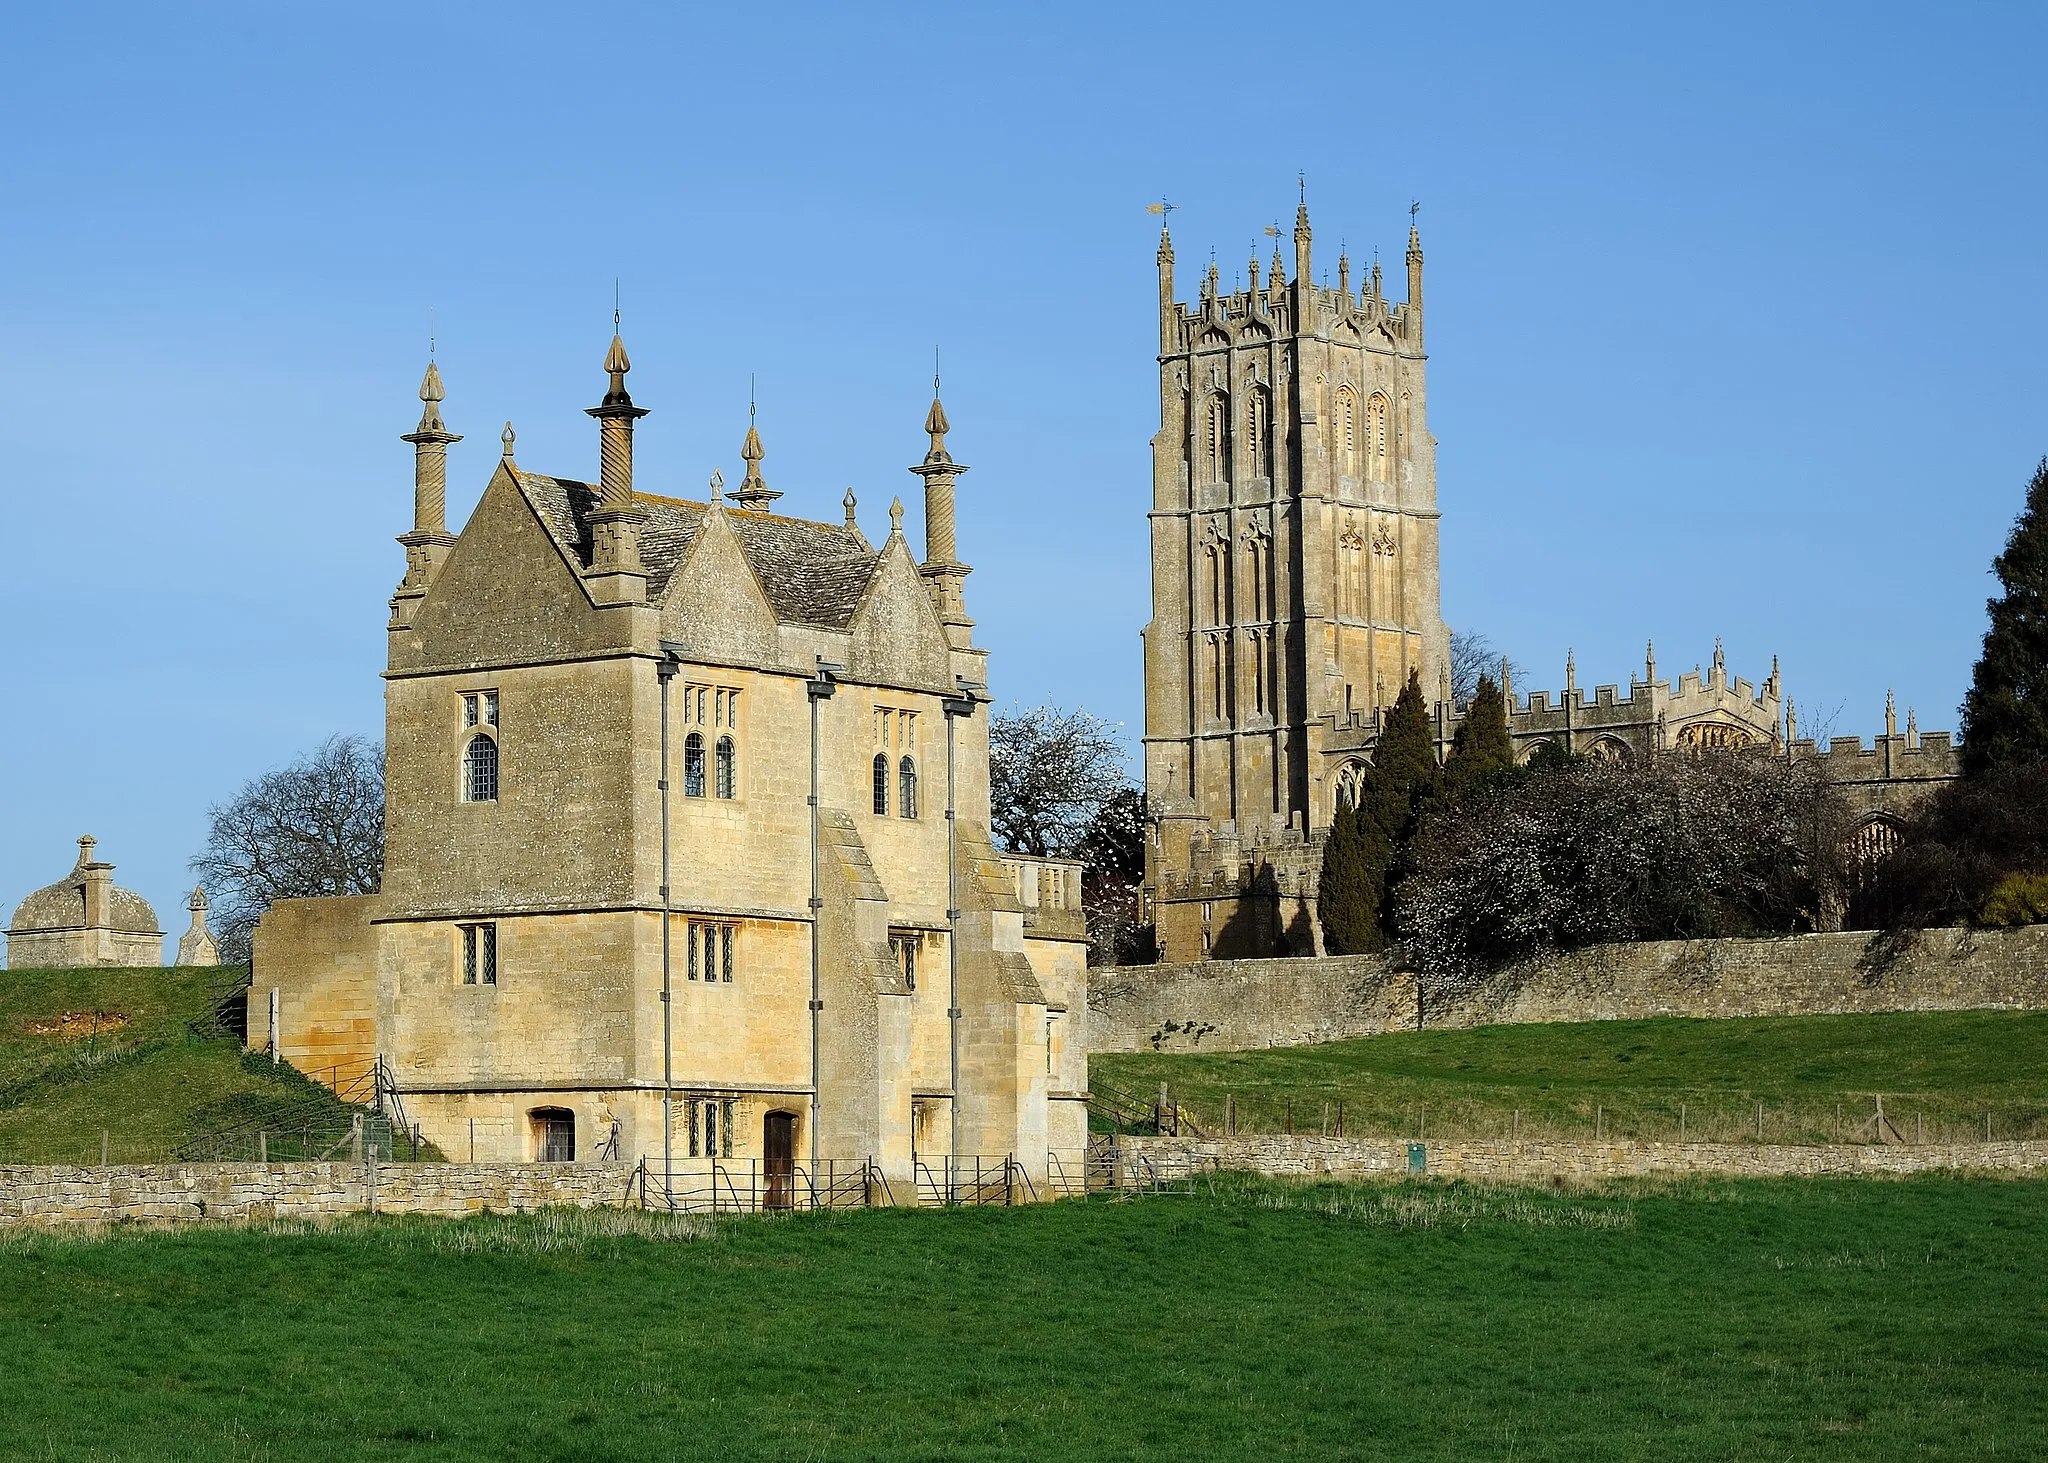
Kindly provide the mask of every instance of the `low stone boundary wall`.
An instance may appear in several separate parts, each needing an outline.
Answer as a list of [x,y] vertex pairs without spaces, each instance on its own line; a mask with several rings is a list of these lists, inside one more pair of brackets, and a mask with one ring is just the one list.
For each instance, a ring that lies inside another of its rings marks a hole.
[[453,1217],[553,1206],[594,1207],[620,1205],[638,1169],[628,1164],[418,1164],[282,1163],[278,1164],[192,1164],[90,1167],[0,1166],[0,1229],[104,1224],[120,1221],[254,1220],[335,1216],[368,1211]]
[[[1459,1140],[1421,1142],[1425,1173],[1455,1178],[1523,1182],[1556,1178],[1603,1179],[1657,1175],[1713,1175],[1747,1177],[1805,1177],[1829,1175],[1890,1175],[1949,1170],[2048,1171],[2048,1141],[2026,1140],[1970,1144],[1820,1145]],[[1261,1135],[1214,1139],[1118,1138],[1119,1171],[1130,1181],[1142,1180],[1147,1159],[1158,1172],[1195,1166],[1249,1171],[1279,1177],[1355,1179],[1410,1174],[1410,1143],[1400,1140]]]
[[[1987,1008],[2048,1009],[2048,925],[2004,930],[1941,929],[1887,937],[1858,932],[1768,938],[1654,942],[1600,946],[1508,969],[1456,999],[1439,999],[1423,975],[1427,1026],[1445,1027],[1660,1017],[1733,1017]],[[1099,969],[1091,972],[1089,1027],[1091,1052],[1239,1050],[1317,1043],[1415,1028],[1417,976],[1376,955],[1216,962]]]

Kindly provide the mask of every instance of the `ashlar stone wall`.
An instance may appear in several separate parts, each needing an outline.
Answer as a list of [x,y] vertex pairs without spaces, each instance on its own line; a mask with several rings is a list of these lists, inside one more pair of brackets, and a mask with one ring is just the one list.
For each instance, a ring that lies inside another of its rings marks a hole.
[[[2048,925],[2008,930],[1934,930],[1893,937],[1857,932],[1751,939],[1651,942],[1596,947],[1504,970],[1475,991],[1447,999],[1424,976],[1425,1024],[1434,1027],[1675,1017],[1700,1018],[1986,1008],[2048,1009]],[[1096,1052],[1238,1050],[1317,1043],[1416,1028],[1417,976],[1379,955],[1216,962],[1096,970],[1090,990],[1090,1037]]]
[[0,1166],[0,1229],[94,1226],[123,1221],[231,1221],[327,1217],[369,1211],[449,1217],[540,1208],[619,1206],[638,1171],[631,1165],[573,1164],[406,1164],[294,1163],[67,1167]]
[[1939,1171],[1994,1171],[2021,1174],[2048,1169],[2048,1142],[2036,1140],[1962,1144],[1864,1145],[1801,1145],[1555,1141],[1432,1141],[1414,1144],[1397,1140],[1262,1135],[1212,1139],[1118,1138],[1119,1175],[1127,1184],[1209,1168],[1258,1172],[1269,1176],[1350,1180],[1417,1174],[1481,1181],[1539,1182],[1561,1177],[1588,1180],[1652,1176],[1812,1177],[1831,1175],[1895,1175]]

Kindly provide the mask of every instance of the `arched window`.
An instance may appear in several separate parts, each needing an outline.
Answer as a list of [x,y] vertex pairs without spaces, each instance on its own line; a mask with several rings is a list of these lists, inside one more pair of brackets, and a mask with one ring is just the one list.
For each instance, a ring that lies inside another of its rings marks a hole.
[[1350,386],[1339,386],[1337,397],[1337,416],[1336,431],[1340,460],[1340,473],[1356,477],[1358,460],[1357,415],[1355,397]]
[[499,752],[496,742],[488,736],[480,733],[470,740],[465,750],[463,762],[463,795],[465,802],[497,801],[499,793]]
[[1209,481],[1222,481],[1227,474],[1229,421],[1228,398],[1220,392],[1211,397],[1208,415],[1206,442]]
[[686,736],[684,744],[684,793],[686,797],[701,798],[705,796],[706,788],[705,750],[703,736],[695,731]]
[[1262,388],[1254,387],[1249,393],[1246,416],[1246,438],[1247,454],[1252,475],[1256,477],[1271,476],[1266,460],[1269,444],[1269,410],[1267,394]]
[[1389,403],[1383,394],[1376,392],[1369,398],[1366,409],[1365,444],[1368,461],[1368,476],[1375,481],[1389,481],[1390,455]]
[[886,754],[877,753],[874,759],[872,773],[873,811],[876,816],[887,816],[889,809],[889,791],[890,773],[889,760]]
[[1866,821],[1855,830],[1848,843],[1851,882],[1859,887],[1870,882],[1879,866],[1896,853],[1902,840],[1897,826],[1880,816]]
[[900,816],[907,819],[918,818],[917,789],[917,771],[912,757],[906,756],[901,759],[899,766],[899,788],[898,803]]
[[732,737],[721,737],[717,743],[716,754],[715,784],[716,794],[719,798],[730,799],[736,796],[736,748]]

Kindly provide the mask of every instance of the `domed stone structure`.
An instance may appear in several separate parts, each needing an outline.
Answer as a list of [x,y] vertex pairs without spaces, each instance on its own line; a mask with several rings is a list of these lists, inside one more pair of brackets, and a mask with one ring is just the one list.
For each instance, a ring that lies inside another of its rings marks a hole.
[[112,864],[94,860],[95,839],[81,836],[77,863],[64,879],[33,892],[20,904],[6,933],[8,966],[12,969],[93,966],[161,966],[163,935],[152,907],[141,896],[112,884]]

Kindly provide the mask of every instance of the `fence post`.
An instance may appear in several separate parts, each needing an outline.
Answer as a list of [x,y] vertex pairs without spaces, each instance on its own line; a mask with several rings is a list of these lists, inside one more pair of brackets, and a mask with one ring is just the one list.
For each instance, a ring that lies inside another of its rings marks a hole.
[[1604,1105],[1596,1105],[1596,1142],[1604,1138]]
[[1336,1110],[1336,1136],[1341,1139],[1344,1135],[1344,1120],[1345,1114],[1343,1101],[1339,1099]]
[[101,1136],[100,1153],[100,1165],[104,1167],[109,1165],[110,1159],[110,1139],[108,1130],[103,1128]]
[[1764,1133],[1764,1104],[1759,1102],[1757,1106],[1757,1140],[1762,1143]]
[[258,1163],[267,1165],[267,1132],[259,1129],[258,1138]]
[[361,1113],[357,1113],[352,1116],[351,1131],[351,1163],[362,1164],[364,1155],[363,1144],[363,1122]]

